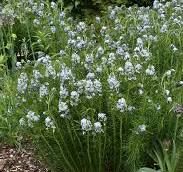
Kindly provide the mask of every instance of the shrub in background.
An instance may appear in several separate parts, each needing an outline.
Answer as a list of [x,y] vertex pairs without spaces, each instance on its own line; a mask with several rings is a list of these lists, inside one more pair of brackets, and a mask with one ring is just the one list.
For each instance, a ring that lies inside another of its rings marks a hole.
[[62,1],[57,1],[57,2],[62,2],[65,8],[70,10],[75,14],[83,12],[83,13],[92,15],[97,13],[101,13],[101,10],[106,10],[106,8],[110,5],[116,5],[120,6],[123,5],[130,6],[134,5],[143,6],[151,6],[152,8],[154,0],[71,0],[73,1],[68,0],[64,0]]

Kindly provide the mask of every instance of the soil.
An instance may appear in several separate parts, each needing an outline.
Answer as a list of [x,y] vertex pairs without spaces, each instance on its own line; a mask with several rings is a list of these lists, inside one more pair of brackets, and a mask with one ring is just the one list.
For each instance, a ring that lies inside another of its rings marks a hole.
[[15,147],[6,145],[1,145],[0,143],[0,172],[48,172],[47,168],[38,160],[37,159],[33,152],[34,152],[33,149],[28,146],[25,147],[27,148],[23,148],[20,150]]

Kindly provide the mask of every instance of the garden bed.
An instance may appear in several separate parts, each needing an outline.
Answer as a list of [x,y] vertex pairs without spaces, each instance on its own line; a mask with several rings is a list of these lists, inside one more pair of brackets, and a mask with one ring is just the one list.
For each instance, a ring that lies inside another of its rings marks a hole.
[[28,147],[20,150],[14,147],[6,145],[0,145],[0,171],[3,172],[48,172],[48,171],[41,163],[41,162],[36,159],[32,148]]

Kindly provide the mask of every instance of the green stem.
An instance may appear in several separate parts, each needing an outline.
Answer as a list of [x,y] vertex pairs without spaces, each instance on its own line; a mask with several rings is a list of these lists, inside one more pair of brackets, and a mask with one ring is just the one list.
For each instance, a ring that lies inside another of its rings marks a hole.
[[[74,150],[73,151],[73,155],[74,153],[77,157],[78,161],[76,162],[78,162],[78,166],[82,167],[81,166],[81,159],[78,153],[77,146],[77,145],[74,140],[73,137],[72,132],[71,128],[72,129],[71,127],[73,126],[69,125],[69,123],[67,120],[66,124],[67,122],[66,126],[67,124],[68,133],[70,137]],[[75,130],[74,128],[73,130]]]
[[101,148],[101,134],[99,137],[99,144],[98,142],[99,146],[99,172],[101,172],[102,162],[102,158],[101,153],[102,155]]
[[[103,158],[102,156],[103,160],[105,160],[105,155],[106,149],[107,137],[107,133],[106,126],[104,126],[104,130],[105,134],[104,136],[104,140],[103,153]],[[105,163],[106,162],[104,162],[104,163]],[[104,165],[104,164],[103,163],[103,165]]]
[[177,131],[178,127],[179,117],[176,117],[176,120],[174,133],[174,141],[176,141]]
[[114,114],[112,114],[113,128],[113,150],[114,156],[113,154],[114,158],[114,170],[115,168],[116,164],[115,166],[116,162],[116,158],[115,160],[116,156],[116,129],[115,122],[115,118]]
[[123,128],[122,123],[123,121],[121,116],[120,118],[120,150],[119,155],[120,157],[119,158],[120,160],[118,166],[118,170],[116,171],[120,171],[120,169],[122,161],[122,143],[123,145],[122,138],[122,126]]
[[30,33],[29,27],[28,22],[29,24],[28,18],[26,24],[26,25],[29,38],[30,44],[31,49],[34,61],[35,63],[36,60],[34,50],[32,44],[32,39]]
[[90,152],[90,146],[89,137],[89,133],[87,133],[87,152],[89,163],[89,167],[92,167],[92,162]]
[[[75,165],[76,168],[74,170],[74,172],[76,172],[76,169],[77,169],[78,172],[79,170],[77,168],[77,164],[76,166],[74,159],[73,161],[72,155],[71,155],[69,150],[68,147],[65,142],[62,134],[60,133],[62,132],[58,132],[61,139],[64,147],[66,148],[64,149],[68,152],[68,156],[69,154],[71,159],[72,159],[73,165]],[[70,165],[72,168],[73,169],[72,165],[68,164],[68,162],[69,162],[67,158],[65,157],[64,152],[61,145],[60,144],[57,138],[55,136],[53,131],[53,135],[56,142],[59,147],[65,161],[66,161],[67,165]],[[51,113],[50,110],[50,105],[51,99],[53,95],[53,93],[50,95],[49,95],[47,103],[48,112]],[[59,128],[59,127],[55,119],[54,118],[55,125],[56,123],[56,128],[60,129]],[[69,133],[70,135],[70,132]]]
[[75,172],[75,170],[70,163],[66,157],[62,148],[62,147],[57,139],[54,134],[53,132],[54,139],[59,147],[60,150],[64,160],[67,165],[71,170],[71,171]]
[[56,155],[54,156],[58,158],[57,155],[53,149],[48,142],[43,134],[41,132],[41,136],[43,140],[46,144],[53,154],[54,155]]

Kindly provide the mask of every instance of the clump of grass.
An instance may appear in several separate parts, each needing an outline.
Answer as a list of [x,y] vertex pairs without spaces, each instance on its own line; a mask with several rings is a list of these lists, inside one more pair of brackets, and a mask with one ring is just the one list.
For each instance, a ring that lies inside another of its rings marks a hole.
[[[182,130],[181,117],[178,121],[173,109],[176,104],[182,104],[183,91],[182,70],[183,63],[182,58],[182,24],[181,19],[183,7],[177,2],[160,3],[156,1],[152,9],[133,7],[109,7],[104,16],[91,20],[81,21],[75,20],[59,6],[55,3],[34,2],[30,1],[18,1],[11,7],[15,10],[17,2],[21,10],[17,10],[15,20],[26,26],[25,33],[27,37],[23,40],[22,49],[25,59],[16,63],[15,71],[2,86],[4,98],[0,98],[3,103],[6,98],[7,102],[1,105],[2,117],[10,123],[19,124],[15,131],[22,133],[31,138],[39,153],[53,171],[83,172],[88,171],[128,171],[133,172],[144,166],[155,163],[147,153],[154,148],[154,140],[169,138],[178,146],[180,137],[178,133]],[[7,55],[6,50],[3,55]]]

